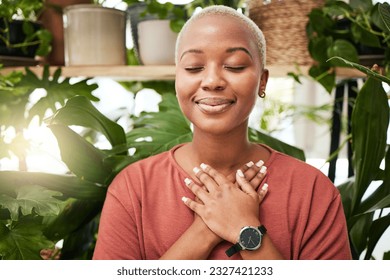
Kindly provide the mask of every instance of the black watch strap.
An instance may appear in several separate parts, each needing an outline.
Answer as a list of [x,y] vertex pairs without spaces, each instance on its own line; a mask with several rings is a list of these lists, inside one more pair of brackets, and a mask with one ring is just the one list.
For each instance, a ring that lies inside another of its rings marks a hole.
[[[235,254],[242,250],[241,244],[237,243],[235,244],[225,251],[226,255],[229,257],[230,257]],[[267,231],[267,230],[264,225],[260,225],[258,228],[261,234],[264,235]]]
[[239,243],[237,243],[235,244],[225,251],[226,255],[229,257],[230,257],[238,252],[242,250],[242,248]]
[[258,228],[262,235],[263,234],[264,235],[267,231],[267,230],[264,225],[260,225]]

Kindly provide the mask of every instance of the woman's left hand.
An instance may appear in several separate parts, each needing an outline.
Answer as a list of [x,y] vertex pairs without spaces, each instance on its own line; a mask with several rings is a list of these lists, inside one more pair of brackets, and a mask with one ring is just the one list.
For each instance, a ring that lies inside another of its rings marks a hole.
[[201,217],[208,227],[216,234],[222,238],[232,243],[237,242],[237,235],[242,227],[250,225],[256,226],[260,225],[259,216],[259,206],[267,192],[267,183],[257,192],[246,179],[242,171],[238,170],[236,176],[236,181],[240,187],[233,183],[223,175],[208,165],[202,164],[201,169],[194,168],[195,174],[203,185],[202,187],[187,179],[187,185],[190,189],[201,202],[198,202],[185,197],[183,199],[186,205]]

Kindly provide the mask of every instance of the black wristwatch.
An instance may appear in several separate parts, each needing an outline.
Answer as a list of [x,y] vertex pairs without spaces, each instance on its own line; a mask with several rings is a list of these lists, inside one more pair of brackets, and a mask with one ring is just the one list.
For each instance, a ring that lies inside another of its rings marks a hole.
[[240,232],[238,242],[232,246],[225,252],[228,257],[230,257],[234,254],[242,250],[248,250],[253,251],[258,249],[261,245],[263,235],[267,232],[267,229],[262,225],[258,227],[247,226],[242,228]]

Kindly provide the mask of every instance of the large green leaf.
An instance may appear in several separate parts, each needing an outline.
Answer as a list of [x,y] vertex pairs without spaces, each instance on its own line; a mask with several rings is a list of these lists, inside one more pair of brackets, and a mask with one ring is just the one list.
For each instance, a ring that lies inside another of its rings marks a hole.
[[54,243],[45,237],[42,232],[42,226],[40,222],[41,218],[34,218],[27,216],[22,218],[18,221],[8,226],[0,222],[0,259],[9,260],[37,260],[41,259],[40,252],[43,249],[53,248]]
[[83,200],[69,199],[66,203],[59,215],[55,217],[45,217],[43,222],[46,227],[44,230],[44,235],[53,240],[57,240],[65,238],[69,234],[78,230],[83,227],[87,224],[99,214],[102,208],[104,201],[97,201]]
[[75,175],[85,180],[106,185],[107,181],[111,174],[111,170],[106,166],[104,164],[104,159],[106,158],[106,154],[91,144],[78,134],[66,126],[54,124],[49,126],[57,139],[60,149],[62,160]]
[[382,83],[375,78],[369,77],[358,94],[352,115],[352,145],[354,153],[354,166],[356,171],[355,180],[355,191],[353,196],[352,207],[354,213],[358,212],[359,205],[363,196],[371,182],[375,179],[379,171],[379,166],[385,155],[387,132],[389,121],[389,111],[387,95],[383,88]]
[[134,156],[139,159],[162,152],[169,149],[178,144],[191,141],[192,139],[192,132],[188,121],[181,112],[177,99],[174,94],[164,94],[159,105],[159,112],[145,113],[135,120],[134,129],[127,134],[127,138],[128,146],[136,149]]
[[373,222],[371,227],[370,228],[368,242],[367,250],[365,255],[365,259],[369,259],[379,240],[390,225],[390,214],[387,215],[378,219]]
[[65,106],[58,110],[55,114],[50,120],[50,124],[77,125],[90,128],[102,133],[108,139],[112,146],[120,145],[126,143],[126,139],[124,131],[122,127],[109,119],[97,110],[85,96],[77,96],[72,98],[67,101]]
[[96,89],[98,85],[94,84],[88,85],[86,79],[73,84],[70,83],[70,79],[68,78],[61,80],[61,68],[58,68],[52,76],[50,75],[48,66],[44,66],[43,70],[42,79],[38,78],[33,72],[26,67],[26,72],[18,86],[31,88],[31,92],[37,88],[42,88],[46,90],[47,94],[38,100],[29,111],[29,118],[36,116],[43,118],[47,110],[50,109],[54,112],[56,111],[56,104],[64,105],[65,101],[73,96],[80,95],[84,96],[93,101],[98,101],[99,99],[92,95],[92,91]]
[[372,224],[374,213],[370,213],[362,215],[357,219],[357,220],[353,222],[353,226],[349,221],[348,224],[349,234],[352,247],[353,246],[352,250],[358,255],[356,256],[360,256],[362,252],[366,249],[368,236],[369,234],[370,228]]
[[79,178],[75,176],[51,174],[46,173],[34,172],[6,171],[0,171],[0,193],[5,194],[9,196],[13,196],[15,191],[16,191],[21,187],[27,185],[38,185],[50,190],[62,193],[66,197],[71,197],[81,199],[103,201],[106,193],[106,188],[97,185],[93,183]]
[[359,213],[363,213],[368,211],[371,209],[378,209],[377,205],[382,203],[386,201],[383,200],[390,195],[390,150],[388,149],[386,153],[385,160],[385,166],[383,182],[377,189],[373,192],[361,203],[361,207],[359,209]]
[[32,214],[37,214],[41,216],[54,216],[58,214],[60,210],[60,204],[63,202],[54,197],[63,195],[62,194],[54,191],[48,190],[40,186],[33,185],[31,186],[23,186],[19,188],[16,192],[16,197],[12,197],[4,194],[0,195],[0,205],[1,207],[9,209],[12,220],[17,221],[19,217],[19,208],[22,215],[26,216]]
[[[332,45],[328,48],[327,52],[327,56],[330,57],[339,56],[353,62],[358,62],[359,60],[357,51],[354,45],[349,42],[349,41],[343,39],[339,39],[335,41],[334,41]],[[332,60],[331,63],[334,66],[345,66],[342,64],[340,64],[335,61]]]

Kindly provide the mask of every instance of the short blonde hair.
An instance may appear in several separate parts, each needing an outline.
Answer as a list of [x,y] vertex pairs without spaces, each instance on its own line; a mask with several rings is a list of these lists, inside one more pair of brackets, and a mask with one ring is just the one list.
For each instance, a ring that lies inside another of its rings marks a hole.
[[206,16],[213,15],[221,15],[230,17],[238,19],[248,28],[250,32],[253,36],[256,42],[261,59],[262,66],[265,67],[266,59],[266,43],[263,32],[260,29],[250,18],[246,16],[234,9],[227,6],[219,5],[214,5],[205,8],[191,16],[189,20],[185,23],[182,29],[178,35],[176,43],[175,57],[176,65],[178,61],[178,50],[181,40],[182,36],[186,31],[190,25],[194,23],[197,20]]

